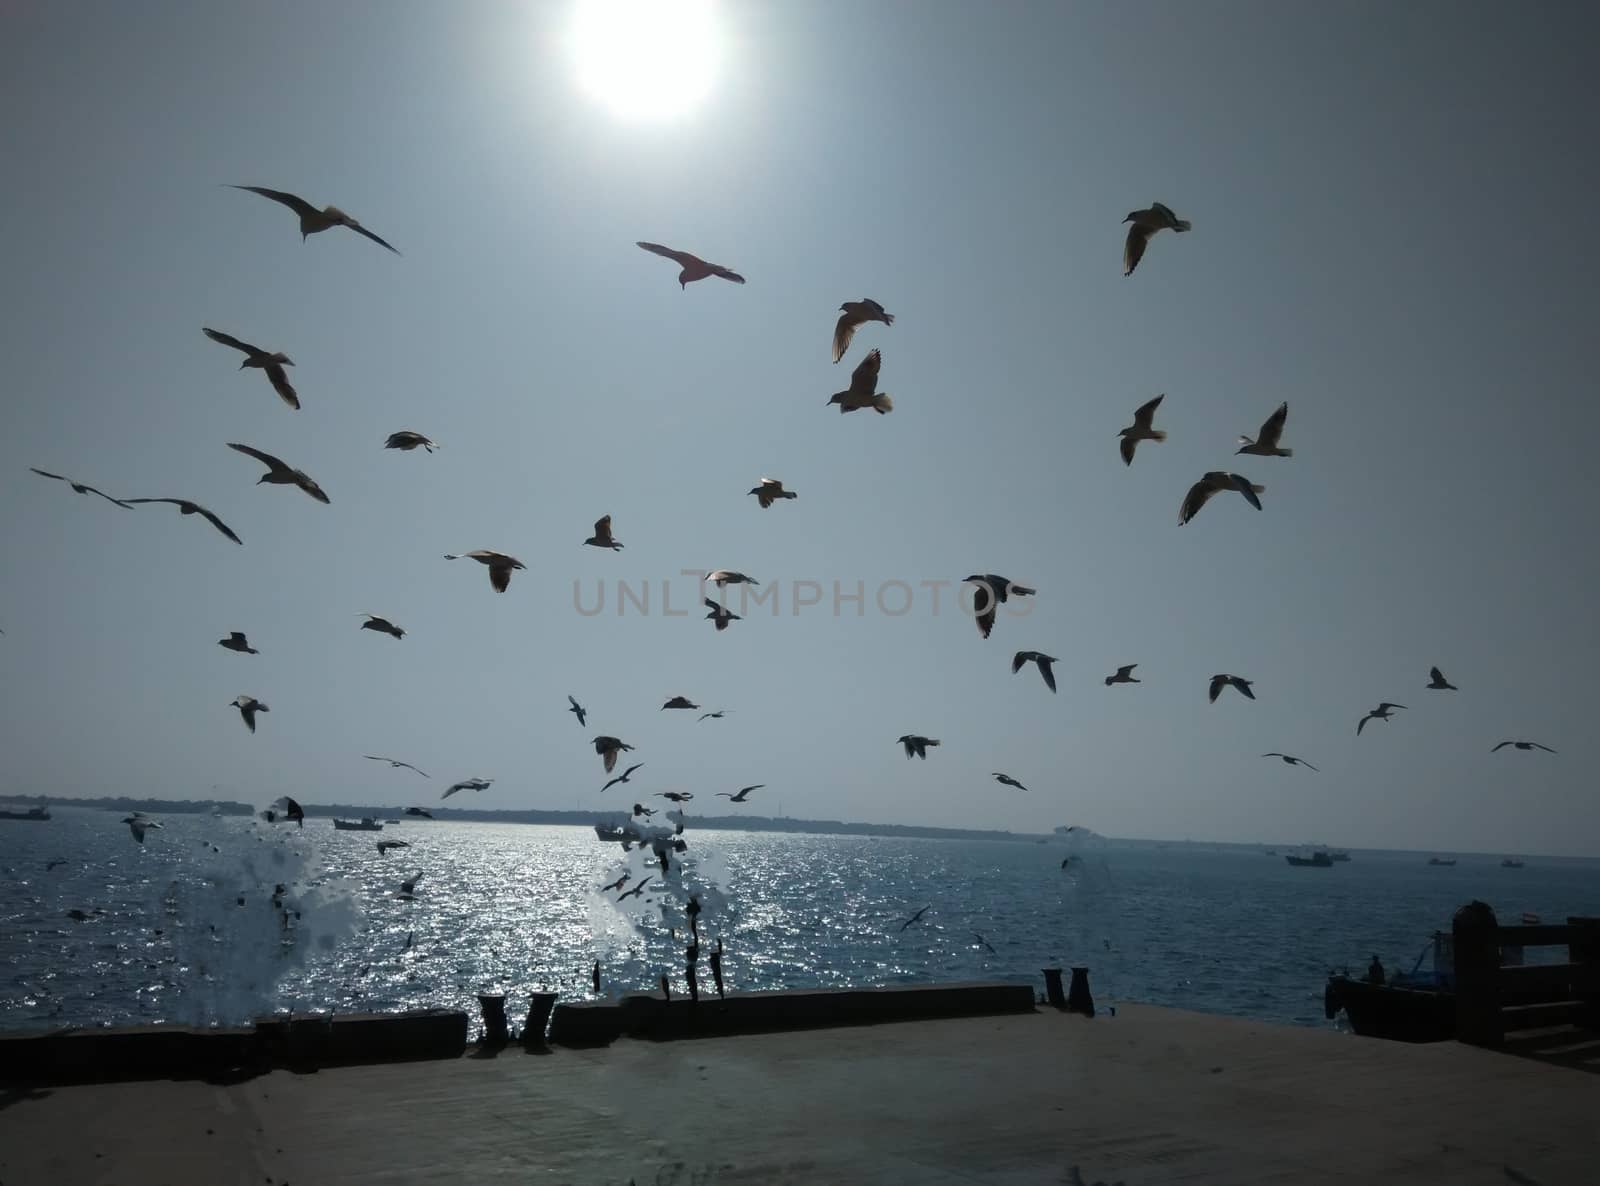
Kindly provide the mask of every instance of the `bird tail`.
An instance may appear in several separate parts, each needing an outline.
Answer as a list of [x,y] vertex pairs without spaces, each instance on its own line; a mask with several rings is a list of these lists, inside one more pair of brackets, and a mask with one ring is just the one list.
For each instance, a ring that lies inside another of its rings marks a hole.
[[1287,458],[1293,455],[1293,449],[1280,449],[1279,456]]
[[1157,441],[1165,441],[1169,435],[1166,430],[1151,430],[1149,439]]
[[886,414],[893,410],[893,402],[890,396],[885,393],[878,393],[873,400],[872,405],[879,414]]
[[1186,232],[1192,229],[1192,223],[1188,220],[1176,220],[1173,225],[1173,229],[1178,232]]
[[884,313],[882,319],[884,324],[892,326],[895,319],[893,314]]
[[929,739],[926,741],[926,745],[931,746],[938,746],[942,743],[937,739]]
[[1251,484],[1251,489],[1254,493],[1259,494],[1265,491],[1264,485],[1256,484]]

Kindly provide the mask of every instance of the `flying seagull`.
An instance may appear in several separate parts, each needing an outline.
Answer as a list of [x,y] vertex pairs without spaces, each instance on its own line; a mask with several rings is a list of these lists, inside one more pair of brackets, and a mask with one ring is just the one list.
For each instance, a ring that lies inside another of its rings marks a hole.
[[427,773],[407,762],[382,756],[370,755],[363,755],[364,759],[388,762],[392,768],[404,768],[412,770],[425,778],[432,778]]
[[719,632],[725,629],[730,621],[741,620],[741,615],[733,613],[713,600],[707,598],[704,603],[710,610],[705,617],[715,621],[715,627]]
[[1138,408],[1134,414],[1134,424],[1120,431],[1120,453],[1126,465],[1131,465],[1139,440],[1163,441],[1167,439],[1167,431],[1152,428],[1153,415],[1164,398],[1164,393],[1158,395]]
[[720,792],[716,793],[718,797],[728,797],[732,803],[741,803],[745,802],[750,793],[765,786],[767,784],[754,784],[754,785],[743,787],[736,793],[732,793]]
[[613,785],[628,782],[632,774],[637,770],[642,768],[643,763],[632,765],[624,770],[622,774],[614,777],[604,784],[601,789],[602,793]]
[[633,887],[621,893],[616,901],[623,900],[631,896],[640,896],[650,880],[651,875],[647,873],[636,882]]
[[1124,260],[1125,269],[1124,276],[1131,275],[1144,255],[1150,238],[1161,229],[1171,229],[1178,233],[1190,231],[1192,225],[1189,221],[1178,219],[1170,208],[1159,202],[1153,202],[1151,208],[1130,212],[1122,222],[1131,223],[1125,243]]
[[1440,690],[1458,690],[1455,685],[1448,682],[1438,667],[1430,667],[1430,683],[1426,685],[1429,689]]
[[992,946],[981,933],[974,931],[971,933],[986,950],[991,954],[997,954],[995,950]]
[[1001,784],[1013,787],[1026,792],[1027,788],[1017,780],[1006,774],[998,772],[992,772],[994,778]]
[[1265,486],[1252,483],[1242,475],[1220,471],[1209,471],[1190,488],[1183,501],[1180,511],[1179,524],[1183,525],[1193,518],[1212,496],[1221,491],[1236,490],[1256,509],[1260,511],[1261,505],[1257,495],[1264,492]]
[[31,471],[41,476],[52,479],[67,482],[74,491],[80,494],[94,494],[125,509],[132,509],[130,502],[151,500],[124,500],[115,498],[94,487],[61,475],[33,467],[29,467]]
[[1285,425],[1287,414],[1287,403],[1283,402],[1269,417],[1263,424],[1256,438],[1245,436],[1239,438],[1241,447],[1236,450],[1236,454],[1248,454],[1266,457],[1291,457],[1293,453],[1292,449],[1283,448],[1278,444]]
[[922,917],[931,906],[931,904],[920,909],[911,917],[901,924],[900,929],[902,932],[912,925],[920,921]]
[[288,380],[284,367],[295,365],[283,352],[269,352],[215,329],[203,327],[203,333],[213,341],[243,352],[246,356],[240,365],[240,370],[249,367],[263,369],[271,385],[284,402],[293,409],[297,410],[301,407],[296,390]]
[[371,630],[388,634],[398,640],[403,638],[406,631],[385,618],[374,614],[364,613],[363,615],[368,619],[360,628],[366,630]]
[[1319,769],[1300,758],[1279,752],[1274,751],[1269,753],[1262,754],[1261,757],[1276,757],[1281,759],[1284,763],[1292,765],[1302,765],[1314,771]]
[[849,387],[835,394],[828,400],[828,405],[838,404],[842,414],[871,407],[881,415],[891,412],[894,406],[892,398],[886,393],[876,392],[881,364],[881,352],[873,348],[852,371]]
[[133,839],[140,844],[144,843],[147,829],[159,829],[164,826],[157,821],[138,813],[134,813],[121,821],[129,826]]
[[428,810],[418,807],[408,807],[403,814],[422,818],[432,819],[434,818]]
[[614,736],[602,735],[591,739],[596,753],[602,756],[605,770],[608,774],[612,772],[615,766],[619,752],[631,751],[636,747],[626,744]]
[[1105,685],[1110,686],[1117,683],[1137,683],[1142,681],[1132,676],[1132,672],[1139,664],[1128,664],[1119,667],[1114,675],[1105,677]]
[[722,719],[728,710],[720,709],[719,710],[703,713],[698,720],[702,721],[709,718],[718,719]]
[[495,779],[485,779],[477,777],[471,777],[455,783],[443,792],[440,799],[446,799],[458,792],[465,790],[471,790],[475,792],[480,792],[489,787]]
[[293,194],[257,186],[230,184],[229,187],[249,191],[283,204],[298,215],[303,242],[311,234],[342,226],[353,230],[397,254],[402,254],[389,243],[364,227],[356,220],[338,208],[330,205],[319,211],[303,199]]
[[759,504],[763,509],[768,508],[778,499],[793,499],[797,497],[796,492],[784,490],[782,480],[763,477],[756,488],[751,489],[748,494],[757,496]]
[[747,583],[753,585],[759,585],[758,581],[742,573],[731,570],[716,570],[707,574],[703,579],[724,588],[728,584]]
[[699,708],[700,706],[691,702],[685,697],[679,695],[673,697],[663,704],[662,710],[671,709],[685,709],[694,710]]
[[131,498],[124,501],[131,504],[167,503],[179,507],[181,515],[199,514],[209,522],[224,536],[237,544],[242,544],[242,540],[219,518],[207,509],[189,500],[174,498]]
[[656,809],[646,807],[638,803],[634,803],[632,810],[632,815],[636,817],[642,817],[647,818],[651,817],[656,813]]
[[400,886],[401,895],[410,896],[414,895],[416,885],[424,875],[423,871],[419,870],[412,873],[409,878],[402,882]]
[[445,559],[452,560],[463,558],[474,559],[487,566],[492,587],[498,592],[505,592],[508,588],[513,570],[525,569],[525,565],[514,557],[492,550],[480,549],[461,554],[446,554]]
[[961,583],[973,583],[980,586],[974,598],[975,618],[982,637],[988,638],[994,623],[997,603],[1004,603],[1012,596],[1022,597],[1036,594],[1037,590],[1018,585],[1006,578],[992,574],[971,574]]
[[662,797],[676,803],[683,803],[691,800],[695,797],[692,792],[684,792],[668,791],[657,793],[657,797]]
[[241,653],[255,654],[259,653],[256,649],[250,646],[244,633],[239,631],[231,631],[228,637],[219,640],[219,646]]
[[229,442],[228,447],[254,458],[268,466],[268,471],[259,478],[257,484],[265,483],[297,486],[317,501],[327,504],[331,501],[319,485],[303,471],[290,467],[280,459],[247,445]]
[[296,823],[299,827],[303,828],[305,815],[303,808],[295,799],[289,796],[282,796],[271,805],[273,818],[280,816],[283,820]]
[[239,709],[242,719],[251,733],[256,732],[256,713],[261,712],[270,712],[269,707],[251,696],[241,695],[230,704]]
[[581,727],[586,724],[586,710],[569,694],[568,698],[570,707],[568,711],[576,715]]
[[685,289],[688,283],[715,276],[740,284],[746,283],[744,277],[721,265],[707,262],[692,254],[639,240],[636,245],[645,250],[673,260],[681,265],[682,270],[679,275],[680,286]]
[[399,848],[410,847],[410,843],[402,840],[382,840],[375,843],[377,850],[381,854],[386,854],[388,851]]
[[434,448],[439,447],[437,443],[419,433],[409,430],[402,430],[390,434],[385,442],[384,448],[411,451],[420,446],[431,454]]
[[1500,749],[1509,745],[1521,750],[1528,751],[1536,748],[1553,754],[1557,752],[1551,748],[1540,743],[1527,741],[1508,741],[1499,742],[1490,752],[1496,752]]
[[860,301],[847,301],[840,306],[841,315],[836,324],[832,345],[833,362],[837,364],[848,349],[857,327],[869,321],[879,321],[888,326],[893,324],[894,316],[886,312],[881,304],[869,298],[864,298]]
[[904,748],[907,759],[916,756],[926,761],[926,746],[940,746],[940,741],[917,735],[902,735],[897,740]]
[[595,522],[592,536],[584,541],[584,545],[615,550],[621,550],[624,546],[615,540],[612,534],[611,523],[611,514],[606,514]]
[[1046,685],[1053,693],[1057,690],[1052,664],[1057,661],[1055,658],[1036,651],[1017,651],[1012,662],[1013,675],[1018,673],[1024,664],[1030,661],[1035,662]]
[[1358,723],[1357,730],[1358,736],[1362,731],[1367,720],[1376,719],[1387,721],[1392,717],[1392,709],[1399,708],[1404,710],[1407,706],[1390,702],[1382,702],[1367,714]]
[[1214,703],[1224,688],[1230,685],[1246,697],[1252,700],[1256,699],[1251,687],[1254,681],[1224,673],[1218,673],[1211,678],[1209,686],[1209,701]]

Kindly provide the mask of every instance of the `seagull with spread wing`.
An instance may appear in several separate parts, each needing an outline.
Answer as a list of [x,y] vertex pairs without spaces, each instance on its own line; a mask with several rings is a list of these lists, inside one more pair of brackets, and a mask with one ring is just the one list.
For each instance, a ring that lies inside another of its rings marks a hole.
[[645,250],[677,262],[683,268],[679,275],[680,286],[685,289],[688,283],[715,276],[740,284],[746,283],[744,277],[719,264],[710,263],[690,253],[676,250],[654,243],[638,241],[636,245]]
[[[1035,595],[1037,590],[1016,584],[1007,578],[991,573],[970,575],[961,582],[978,585],[974,598],[974,616],[982,638],[989,638],[995,619],[997,604],[1006,603],[1011,596],[1021,597]],[[1018,670],[1014,662],[1013,672]]]
[[1118,683],[1138,683],[1143,681],[1132,676],[1132,671],[1140,664],[1119,665],[1115,674],[1104,678],[1105,686],[1111,686]]
[[594,523],[593,535],[584,541],[584,545],[613,550],[620,550],[625,546],[616,541],[612,535],[611,514],[606,514]]
[[926,760],[926,749],[930,746],[937,747],[942,743],[938,740],[918,735],[902,735],[897,741],[904,747],[907,760],[915,756]]
[[120,821],[129,826],[130,833],[138,844],[144,844],[147,829],[160,829],[164,827],[160,822],[136,812]]
[[840,306],[841,314],[836,324],[832,342],[833,362],[837,364],[849,347],[857,327],[869,321],[878,321],[890,327],[894,322],[894,316],[886,312],[881,304],[869,298],[864,298],[860,301],[847,301]]
[[919,922],[923,916],[931,906],[931,904],[920,909],[911,917],[901,924],[899,929],[902,932],[912,925]]
[[132,509],[130,502],[151,500],[125,500],[115,498],[92,486],[77,481],[68,477],[33,467],[29,467],[32,472],[44,477],[65,482],[76,492],[80,494],[94,494],[125,509]]
[[368,620],[362,624],[361,629],[386,633],[398,640],[403,638],[406,632],[386,618],[369,613],[362,613]]
[[270,712],[269,707],[252,696],[240,695],[230,704],[238,709],[245,724],[251,733],[256,733],[256,717],[258,713]]
[[303,242],[312,234],[338,227],[346,227],[366,237],[398,255],[399,251],[345,212],[331,205],[319,210],[303,199],[291,193],[258,186],[229,184],[229,186],[257,194],[284,205],[298,215]]
[[623,742],[618,738],[606,734],[592,738],[592,743],[596,753],[602,757],[605,771],[608,775],[614,770],[619,753],[631,751],[636,747]]
[[317,482],[304,472],[288,465],[279,458],[247,445],[229,442],[227,447],[256,459],[268,467],[268,471],[258,478],[257,484],[265,483],[296,486],[320,503],[329,504],[330,500]]
[[662,710],[672,709],[685,710],[698,710],[700,706],[690,701],[685,696],[676,695],[662,705]]
[[510,555],[487,549],[480,549],[461,554],[446,554],[444,558],[450,560],[464,558],[477,560],[488,568],[491,585],[497,592],[505,592],[508,588],[513,570],[520,570],[526,568],[524,564]]
[[363,755],[364,759],[388,762],[392,768],[404,768],[412,770],[425,778],[432,778],[428,774],[408,762],[394,759],[388,757],[372,755]]
[[1001,784],[1013,787],[1026,792],[1027,788],[1017,780],[1006,774],[998,772],[992,772],[992,776]]
[[1426,687],[1433,690],[1459,690],[1446,679],[1438,667],[1430,667],[1430,682]]
[[1389,702],[1382,702],[1375,708],[1358,721],[1357,732],[1359,736],[1368,720],[1375,719],[1387,721],[1391,719],[1393,708],[1406,709],[1405,705]]
[[881,415],[893,410],[894,404],[890,395],[876,391],[881,365],[881,352],[874,348],[863,359],[852,372],[849,386],[845,390],[835,393],[828,402],[828,406],[838,404],[842,414],[870,407]]
[[242,545],[242,540],[216,515],[202,506],[189,500],[176,498],[128,498],[125,503],[136,504],[165,503],[177,506],[181,514],[186,516],[196,514],[200,515],[210,523],[224,536],[237,544]]
[[755,784],[741,788],[737,793],[717,792],[717,797],[728,797],[731,803],[744,803],[749,795],[755,790],[763,787],[767,784]]
[[1224,688],[1231,686],[1247,698],[1254,700],[1256,698],[1251,688],[1254,681],[1241,678],[1231,674],[1219,673],[1212,677],[1209,686],[1209,701],[1214,703]]
[[1054,693],[1057,689],[1052,664],[1057,661],[1054,657],[1035,651],[1018,651],[1014,656],[1012,664],[1013,675],[1018,673],[1024,664],[1030,661],[1035,662],[1046,686]]
[[1124,218],[1123,223],[1131,223],[1125,243],[1124,258],[1125,269],[1124,276],[1131,275],[1143,257],[1151,237],[1160,230],[1167,229],[1180,233],[1189,231],[1193,226],[1189,221],[1178,219],[1170,208],[1159,202],[1153,202],[1150,208],[1131,212]]
[[243,352],[247,356],[240,364],[240,370],[249,367],[262,369],[273,388],[284,402],[293,409],[298,410],[301,406],[296,390],[289,381],[284,367],[295,365],[282,351],[270,352],[215,329],[203,327],[203,333],[213,341]]
[[635,771],[642,768],[643,763],[632,765],[624,770],[622,774],[614,777],[604,784],[601,789],[602,793],[610,788],[611,786],[628,782]]
[[712,599],[706,597],[705,604],[710,611],[704,617],[709,620],[713,620],[717,631],[723,631],[731,621],[743,620],[741,616],[730,611]]
[[1297,757],[1279,752],[1274,751],[1260,755],[1263,757],[1275,757],[1279,758],[1286,764],[1303,766],[1314,771],[1319,769],[1309,763]]
[[1121,455],[1126,465],[1131,465],[1138,443],[1143,440],[1162,441],[1166,440],[1168,435],[1165,430],[1157,430],[1152,427],[1154,413],[1165,397],[1163,392],[1139,407],[1134,414],[1134,423],[1120,431],[1121,440],[1119,446]]
[[586,722],[586,711],[570,693],[568,697],[570,706],[568,711],[574,714],[577,718],[581,727],[585,726]]
[[1499,742],[1490,752],[1495,752],[1507,746],[1512,746],[1519,750],[1528,751],[1536,748],[1553,754],[1558,752],[1549,747],[1537,742],[1523,741],[1508,741]]
[[442,793],[441,799],[447,799],[457,792],[468,790],[480,792],[488,788],[493,783],[494,779],[485,779],[477,777],[473,777],[456,782]]
[[1236,450],[1236,454],[1247,454],[1266,457],[1292,457],[1293,449],[1281,448],[1279,442],[1286,423],[1287,411],[1287,403],[1283,402],[1269,417],[1263,424],[1256,438],[1245,436],[1239,438],[1241,447]]
[[238,631],[231,631],[228,637],[219,640],[219,645],[239,653],[258,654],[258,650],[250,646],[244,632]]
[[1220,471],[1209,471],[1187,492],[1180,509],[1180,525],[1187,524],[1216,493],[1231,490],[1238,492],[1257,510],[1261,510],[1261,504],[1257,495],[1264,492],[1265,486],[1252,483],[1242,475]]
[[437,443],[419,433],[409,430],[402,430],[390,434],[385,442],[384,448],[408,451],[421,447],[431,454],[434,448],[440,447]]
[[781,480],[772,478],[763,477],[756,488],[752,488],[747,494],[757,496],[759,504],[763,509],[769,508],[777,499],[797,499],[797,494],[792,491],[786,491]]

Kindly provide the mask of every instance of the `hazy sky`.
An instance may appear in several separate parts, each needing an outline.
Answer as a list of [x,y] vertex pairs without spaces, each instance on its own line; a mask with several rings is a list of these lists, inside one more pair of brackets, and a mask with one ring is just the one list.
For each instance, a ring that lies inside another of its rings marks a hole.
[[[627,806],[633,789],[714,792],[763,781],[751,809],[814,817],[1037,829],[1077,821],[1106,834],[1600,854],[1600,809],[1585,743],[1595,718],[1596,284],[1595,7],[1456,4],[717,4],[722,53],[704,104],[676,121],[625,119],[576,84],[568,4],[205,3],[8,4],[0,17],[4,430],[0,435],[0,792],[428,803],[455,778],[495,777],[474,807]],[[1039,588],[1027,617],[1001,616],[990,638],[923,584],[993,571]],[[746,571],[779,599],[727,629],[661,612],[694,604],[691,568]],[[222,183],[264,184],[345,208],[405,253],[399,258],[342,229],[301,241],[291,212]],[[244,547],[163,505],[128,512],[31,475],[35,464],[128,496],[188,496],[231,523]],[[290,412],[203,324],[290,354],[304,407]],[[1159,234],[1134,277],[1122,277],[1123,215],[1158,199],[1195,224],[1190,235]],[[896,411],[842,416],[825,402],[873,345]],[[1187,486],[1211,468],[1236,468],[1267,487],[1259,514],[1231,494],[1177,525]],[[266,484],[229,440],[272,451],[320,480],[332,506]],[[828,342],[840,302],[869,295],[894,312],[832,366]],[[749,277],[677,286],[675,265],[635,248],[641,238],[691,250]],[[1115,434],[1159,392],[1169,437],[1122,466]],[[1235,442],[1287,399],[1289,460],[1233,457]],[[636,745],[634,786],[609,790],[588,738],[603,731]],[[481,566],[441,556],[478,547],[510,551],[528,565],[499,596]],[[1060,694],[1008,666],[1017,648],[1057,655]],[[1259,700],[1205,698],[1215,671],[1253,678]],[[650,614],[616,614],[616,581],[651,584]],[[800,496],[763,512],[745,491],[778,475]],[[380,448],[401,427],[441,441],[433,456]],[[873,593],[892,580],[911,586],[911,612],[886,615]],[[253,737],[228,702],[243,692],[271,705]],[[943,739],[925,762],[905,760],[895,738],[910,731]],[[1355,736],[1356,720],[1382,698],[1411,706]],[[607,511],[624,552],[581,546]],[[357,628],[370,609],[410,631],[402,642]],[[1561,753],[1488,752],[1504,737],[1542,741]],[[400,756],[435,774],[432,783],[361,758]],[[679,692],[727,717],[659,711]],[[247,630],[259,657],[218,648],[228,629]],[[822,604],[793,611],[797,581],[819,582]],[[1102,677],[1132,661],[1143,684],[1105,688]],[[1304,756],[1320,774],[1256,756],[1271,749]],[[1423,690],[1435,662],[1461,691]],[[587,729],[564,710],[570,692],[591,710]]]

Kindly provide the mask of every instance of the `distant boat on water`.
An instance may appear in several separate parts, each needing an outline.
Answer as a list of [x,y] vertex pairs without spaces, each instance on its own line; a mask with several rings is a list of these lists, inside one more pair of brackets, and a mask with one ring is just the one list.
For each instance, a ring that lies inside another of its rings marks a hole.
[[1297,867],[1332,867],[1334,860],[1326,850],[1316,850],[1307,855],[1286,854],[1285,859],[1289,865]]
[[1522,860],[1508,857],[1502,860],[1501,867],[1506,868],[1524,868],[1524,863]]
[[360,831],[382,831],[384,825],[372,817],[364,817],[359,821],[344,820],[337,818],[333,818],[333,825],[336,830]]
[[1457,862],[1455,858],[1443,858],[1435,856],[1429,859],[1428,865],[1445,867],[1454,866]]
[[0,809],[0,820],[11,820],[43,822],[52,819],[48,809],[42,806],[38,806],[22,811],[7,809]]

